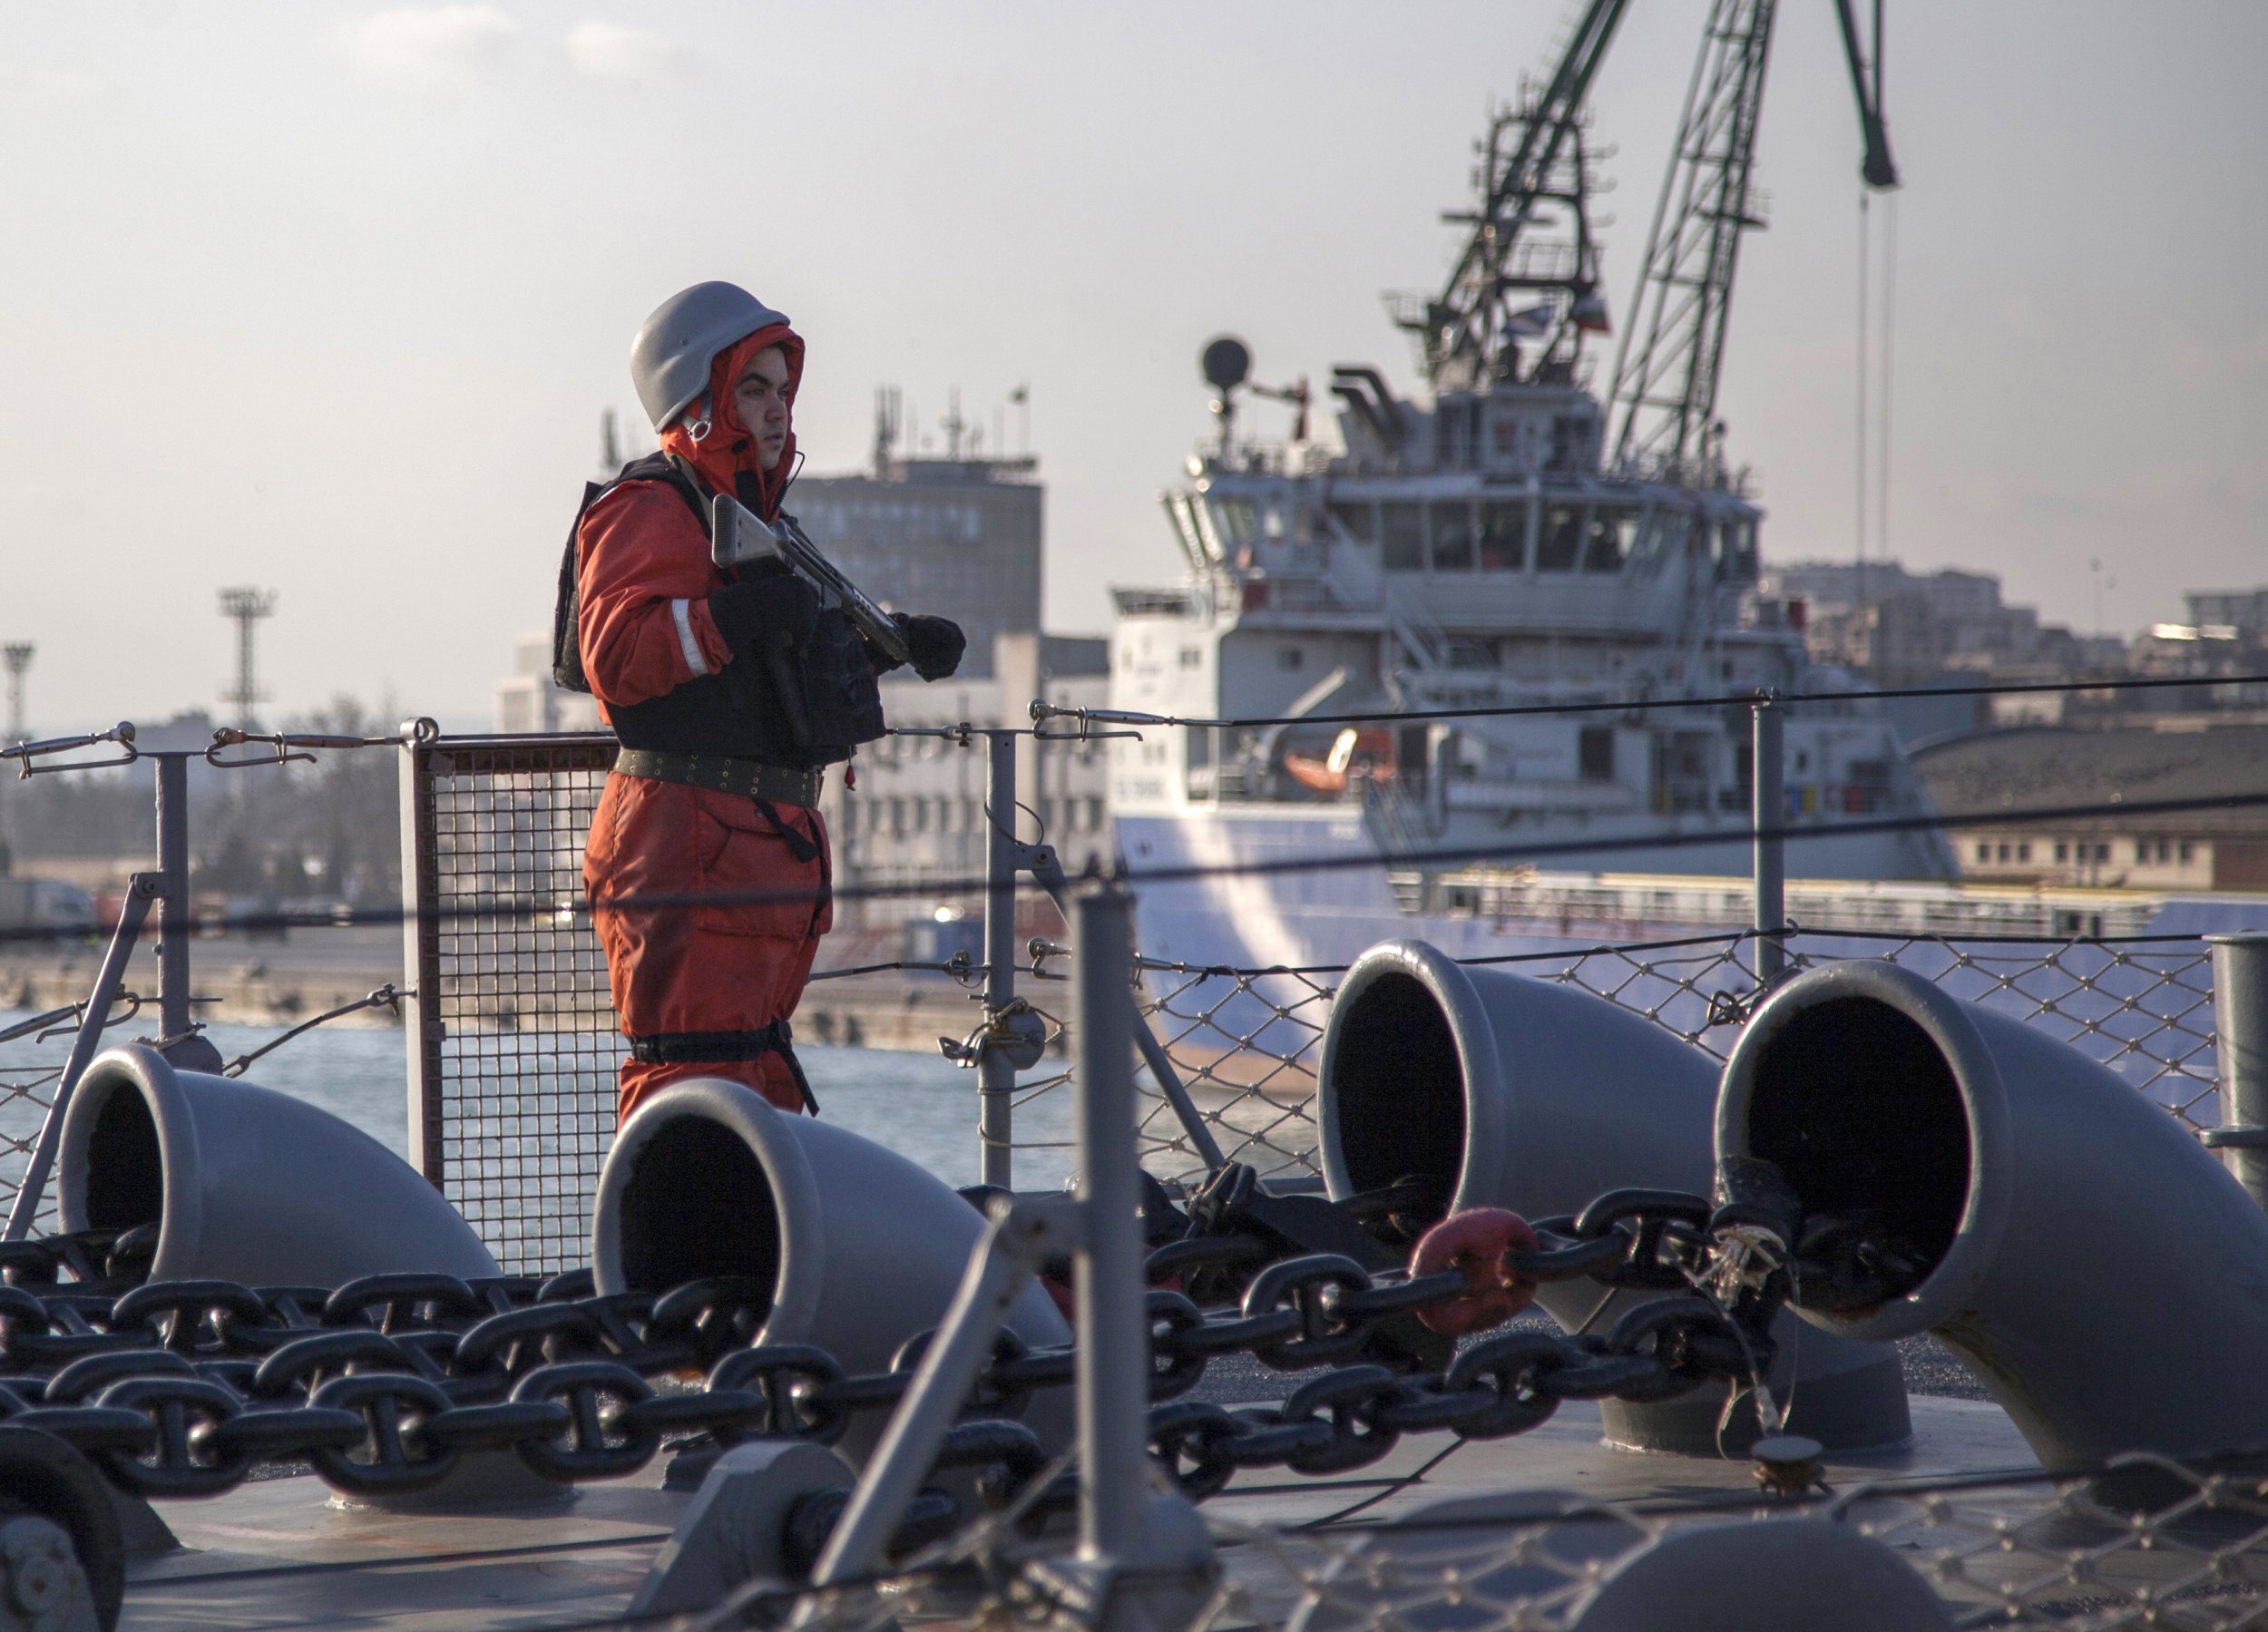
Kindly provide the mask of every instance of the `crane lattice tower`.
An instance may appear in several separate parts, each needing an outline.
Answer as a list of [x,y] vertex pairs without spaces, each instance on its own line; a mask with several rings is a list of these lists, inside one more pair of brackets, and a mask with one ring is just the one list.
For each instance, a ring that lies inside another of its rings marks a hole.
[[11,642],[0,649],[0,655],[4,655],[7,680],[8,740],[22,741],[28,738],[25,696],[25,678],[37,648],[31,642]]
[[219,591],[219,611],[238,624],[235,684],[221,693],[221,700],[236,706],[238,728],[249,731],[255,726],[254,706],[267,699],[268,693],[256,683],[256,627],[259,621],[274,614],[277,592],[251,587],[234,587]]

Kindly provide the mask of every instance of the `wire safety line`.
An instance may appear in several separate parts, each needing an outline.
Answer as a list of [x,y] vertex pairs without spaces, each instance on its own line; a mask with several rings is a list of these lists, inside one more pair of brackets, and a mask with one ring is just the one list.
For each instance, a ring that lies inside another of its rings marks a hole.
[[[1313,854],[1245,862],[1127,869],[1127,880],[1137,887],[1226,878],[1342,872],[1381,866],[1435,868],[1497,861],[1751,844],[1759,839],[1798,845],[1819,839],[2118,816],[2127,817],[2268,807],[2268,791],[2183,798],[2012,807],[1942,816],[1933,813],[1774,826],[1742,824],[1699,831],[1673,828],[1641,834],[1521,844],[1503,843],[1390,853]],[[403,923],[580,919],[596,911],[651,913],[725,906],[807,904],[816,898],[813,886],[792,888],[709,891],[614,896],[594,904],[586,897],[517,898],[457,907],[352,909],[345,913],[247,914],[229,926],[240,932],[281,927],[386,925]],[[838,901],[973,894],[990,887],[987,878],[978,877],[833,886],[829,894]],[[0,945],[76,938],[85,931],[53,926],[0,928]],[[1041,891],[1039,883],[1018,880],[1016,889],[1027,893]]]
[[1157,715],[1121,710],[1073,708],[1034,701],[1034,718],[1061,718],[1110,725],[1243,729],[1275,727],[1611,713],[1633,713],[1732,707],[1749,708],[1765,700],[1782,706],[1923,698],[1952,698],[2146,690],[2177,688],[2268,685],[2268,673],[2208,677],[2125,677],[1944,687],[1924,686],[1831,691],[1787,691],[1767,689],[1686,698],[1644,697],[1583,702],[1487,705],[1416,710],[1400,709],[1296,716],[1216,718]]

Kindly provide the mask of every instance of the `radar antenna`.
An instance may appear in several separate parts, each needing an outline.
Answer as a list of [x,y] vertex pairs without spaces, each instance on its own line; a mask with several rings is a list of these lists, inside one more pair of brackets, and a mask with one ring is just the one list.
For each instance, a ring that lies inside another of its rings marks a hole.
[[[1721,446],[1715,415],[1740,240],[1745,230],[1764,226],[1764,201],[1751,184],[1755,146],[1777,0],[1714,0],[1631,306],[1632,319],[1618,354],[1611,400],[1613,462],[1620,468],[1675,479],[1710,482],[1721,479]],[[1899,184],[1881,112],[1882,4],[1873,9],[1874,61],[1868,69],[1850,0],[1835,0],[1866,147],[1861,175],[1866,187],[1879,191]]]
[[[1438,297],[1389,297],[1394,322],[1417,337],[1426,374],[1436,390],[1469,388],[1517,372],[1519,337],[1535,334],[1531,313],[1514,309],[1540,288],[1569,290],[1575,306],[1591,297],[1596,279],[1596,253],[1583,213],[1590,182],[1580,134],[1585,98],[1627,5],[1627,0],[1589,0],[1549,81],[1540,90],[1527,85],[1517,108],[1494,116],[1481,152],[1478,210],[1444,218],[1472,230]],[[1522,235],[1544,204],[1568,205],[1575,215],[1575,244],[1526,244]],[[1570,327],[1598,327],[1600,316],[1587,310],[1580,325],[1564,325],[1550,351],[1579,343]]]

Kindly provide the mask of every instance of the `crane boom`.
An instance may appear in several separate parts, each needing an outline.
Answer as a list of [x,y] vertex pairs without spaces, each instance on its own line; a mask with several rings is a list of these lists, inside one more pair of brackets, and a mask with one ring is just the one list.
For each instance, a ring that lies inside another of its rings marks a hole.
[[[1777,0],[1714,0],[1656,215],[1613,376],[1610,447],[1617,465],[1675,479],[1706,482],[1722,479],[1716,410],[1741,236],[1764,223],[1763,201],[1752,185],[1755,146]],[[1892,188],[1899,182],[1881,109],[1881,4],[1874,7],[1875,50],[1871,83],[1851,0],[1835,0],[1866,148],[1861,175],[1870,189]]]
[[[1525,93],[1517,112],[1494,122],[1483,154],[1480,208],[1473,215],[1451,218],[1471,224],[1471,231],[1437,298],[1396,305],[1394,320],[1417,337],[1428,376],[1437,389],[1471,386],[1491,377],[1505,361],[1511,297],[1541,286],[1563,286],[1569,279],[1539,275],[1541,269],[1521,264],[1514,254],[1540,201],[1579,201],[1585,185],[1579,129],[1584,103],[1628,0],[1589,0],[1549,79],[1541,91]],[[1586,235],[1571,274],[1578,281],[1590,276],[1592,252]],[[1500,150],[1499,138],[1506,129],[1518,130],[1518,141],[1508,154]]]

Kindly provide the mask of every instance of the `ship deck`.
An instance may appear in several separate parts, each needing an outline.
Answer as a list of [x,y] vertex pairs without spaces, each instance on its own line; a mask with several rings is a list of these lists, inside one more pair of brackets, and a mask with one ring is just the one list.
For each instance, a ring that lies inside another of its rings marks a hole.
[[[161,1512],[182,1545],[132,1563],[122,1628],[239,1627],[528,1628],[604,1624],[623,1611],[693,1494],[664,1489],[660,1461],[634,1477],[577,1488],[546,1507],[405,1513],[344,1505],[313,1475],[254,1481],[217,1498],[162,1503]],[[1201,1510],[1224,1539],[1223,1562],[1232,1577],[1264,1567],[1261,1551],[1235,1539],[1247,1526],[1290,1530],[1376,1496],[1363,1520],[1396,1518],[1444,1500],[1516,1492],[1564,1492],[1671,1518],[1757,1505],[1749,1463],[1623,1451],[1604,1444],[1598,1406],[1571,1401],[1538,1429],[1508,1440],[1464,1442],[1413,1483],[1397,1484],[1455,1442],[1442,1433],[1410,1437],[1357,1477],[1310,1481],[1278,1473],[1246,1473]],[[1984,1402],[1915,1395],[1912,1439],[1894,1448],[1828,1456],[1824,1478],[1834,1490],[1976,1476],[2022,1478],[2038,1467],[2003,1412]],[[2004,1502],[2021,1502],[2031,1486],[1993,1491]]]

